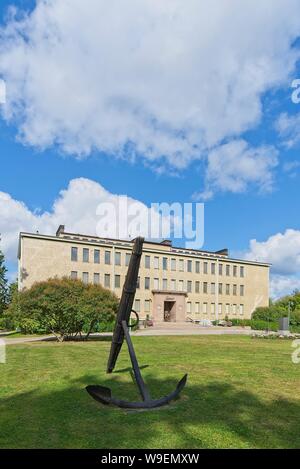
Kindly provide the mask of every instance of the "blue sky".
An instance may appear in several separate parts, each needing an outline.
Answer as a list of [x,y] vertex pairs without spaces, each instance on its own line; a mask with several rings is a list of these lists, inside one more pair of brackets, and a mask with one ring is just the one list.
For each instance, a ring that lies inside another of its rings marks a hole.
[[[27,39],[21,44],[21,34],[6,17],[11,1],[5,0],[0,4],[0,17],[6,31],[0,35],[0,76],[7,82],[7,101],[0,120],[0,154],[1,158],[0,191],[10,196],[11,211],[6,201],[2,203],[2,248],[7,255],[11,272],[15,269],[13,237],[22,226],[22,215],[18,215],[15,223],[13,202],[22,202],[33,215],[51,212],[61,190],[66,190],[71,180],[83,178],[97,182],[111,194],[125,194],[149,206],[153,202],[205,202],[205,249],[217,250],[227,246],[231,252],[273,262],[274,291],[284,293],[300,285],[298,274],[300,261],[299,183],[300,179],[298,129],[300,105],[291,101],[291,82],[300,76],[299,47],[300,23],[289,17],[296,17],[298,12],[297,2],[287,1],[284,10],[269,8],[267,33],[263,28],[257,7],[249,2],[249,13],[253,12],[252,29],[257,27],[257,41],[264,41],[261,45],[255,44],[255,34],[245,32],[244,42],[238,48],[233,31],[237,27],[226,19],[222,30],[222,14],[227,18],[225,3],[219,18],[221,31],[220,39],[229,37],[221,52],[209,34],[197,37],[199,48],[190,51],[189,33],[183,25],[195,16],[183,2],[166,3],[165,9],[151,11],[156,30],[153,36],[141,1],[138,13],[145,16],[138,27],[139,36],[128,39],[131,21],[138,8],[133,0],[128,2],[129,13],[121,19],[105,9],[103,16],[129,40],[122,48],[99,21],[103,35],[86,36],[85,30],[93,28],[87,13],[83,16],[77,1],[72,13],[81,26],[75,33],[67,17],[68,8],[59,9],[57,0],[53,0],[53,9],[43,4],[38,16],[21,20],[20,10],[15,21],[23,21],[22,35]],[[56,80],[58,70],[67,77],[70,69],[76,76],[74,94],[70,93],[65,81]],[[165,26],[174,40],[169,43],[160,24],[166,14],[174,16],[176,25]],[[15,1],[14,6],[33,12],[35,1]],[[158,51],[154,38],[159,36],[164,60],[156,62]],[[89,0],[91,16],[99,14],[97,2]],[[218,76],[216,89],[210,90],[210,73]],[[87,93],[86,83],[99,94],[93,101]],[[205,53],[211,47],[216,55],[214,64]],[[50,78],[42,73],[45,66],[57,74]],[[211,92],[216,99],[207,104],[204,97]],[[25,213],[23,229],[30,229],[30,221]],[[186,57],[195,58],[200,54],[202,58],[199,65]],[[280,42],[274,50],[271,43],[280,37]],[[190,29],[198,30],[196,21],[191,23]],[[68,60],[58,59],[61,53],[68,55]],[[51,44],[51,34],[60,47]],[[129,155],[128,144],[134,155],[133,162]],[[258,240],[254,247],[249,245],[251,239]],[[34,88],[30,87],[28,76],[32,77]],[[226,68],[231,59],[231,51],[235,61]],[[170,96],[164,97],[170,83]],[[120,71],[120,80],[115,79],[116,71]],[[13,29],[8,36],[7,23]],[[124,63],[124,49],[129,59]],[[208,11],[213,21],[216,14]],[[175,72],[178,59],[178,80]]]

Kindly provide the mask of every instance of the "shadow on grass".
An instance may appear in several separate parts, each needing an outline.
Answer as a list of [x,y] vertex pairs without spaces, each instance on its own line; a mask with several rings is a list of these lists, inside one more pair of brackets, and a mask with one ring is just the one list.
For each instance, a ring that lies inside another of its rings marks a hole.
[[[39,386],[34,391],[3,398],[0,404],[0,419],[1,423],[0,448],[164,448],[246,447],[282,448],[297,448],[300,444],[299,428],[300,420],[300,403],[294,399],[284,400],[263,401],[250,391],[240,391],[233,386],[219,382],[213,382],[207,385],[198,385],[189,383],[182,393],[181,398],[167,406],[150,412],[129,412],[95,402],[84,389],[87,384],[99,384],[111,388],[113,395],[119,398],[133,400],[140,399],[132,382],[124,382],[120,373],[107,376],[86,375],[79,379],[66,383],[66,388],[58,382],[55,389]],[[158,380],[149,373],[145,379],[154,398],[161,397],[173,390],[177,383],[177,379]],[[117,370],[121,373],[127,370]]]

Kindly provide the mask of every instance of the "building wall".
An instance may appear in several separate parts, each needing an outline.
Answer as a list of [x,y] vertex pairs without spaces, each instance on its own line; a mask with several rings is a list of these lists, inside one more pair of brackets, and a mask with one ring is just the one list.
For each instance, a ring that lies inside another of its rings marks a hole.
[[[267,306],[269,299],[269,265],[253,263],[231,259],[224,255],[217,255],[204,252],[197,253],[156,243],[145,243],[140,268],[140,286],[136,293],[135,309],[140,313],[141,319],[148,315],[160,320],[157,307],[159,301],[163,301],[159,291],[176,292],[180,290],[180,282],[184,282],[182,292],[187,295],[177,295],[177,311],[181,305],[185,309],[180,315],[180,320],[184,317],[212,319],[230,317],[250,318],[253,311],[257,306]],[[105,286],[105,274],[110,276],[110,287],[120,297],[127,269],[125,262],[125,255],[131,253],[132,243],[120,241],[115,243],[96,240],[92,241],[88,238],[76,236],[45,237],[41,235],[20,234],[19,269],[19,282],[20,288],[28,288],[35,282],[54,277],[70,276],[72,272],[77,272],[79,280],[88,274],[88,281],[94,282],[94,274],[99,274],[100,283]],[[71,247],[77,248],[78,256],[78,261],[71,261]],[[83,248],[89,249],[89,262],[83,262]],[[94,262],[94,249],[100,250],[100,264]],[[121,265],[115,265],[114,261],[116,253],[121,253]],[[105,264],[105,251],[110,252],[111,261],[109,265]],[[167,270],[163,270],[163,258],[167,258]],[[114,285],[114,276],[119,276],[119,286]],[[191,261],[192,272],[187,272],[188,261]],[[145,278],[149,278],[149,289],[145,289]],[[196,262],[200,262],[200,273],[196,272]],[[230,266],[230,275],[226,275],[226,265]],[[146,256],[150,256],[150,268],[146,262]],[[176,268],[172,270],[174,262],[170,260],[175,258]],[[226,294],[226,284],[229,284],[229,294]],[[196,291],[196,282],[199,282],[199,292]],[[183,260],[184,271],[179,270]],[[204,266],[207,262],[207,273],[204,273]],[[207,283],[207,294],[203,291]],[[219,291],[219,284],[222,284],[222,290]],[[218,268],[222,264],[222,273]],[[242,267],[244,276],[240,276]],[[167,289],[163,280],[167,280]],[[216,285],[214,293],[212,284]],[[214,264],[214,274],[212,270]]]

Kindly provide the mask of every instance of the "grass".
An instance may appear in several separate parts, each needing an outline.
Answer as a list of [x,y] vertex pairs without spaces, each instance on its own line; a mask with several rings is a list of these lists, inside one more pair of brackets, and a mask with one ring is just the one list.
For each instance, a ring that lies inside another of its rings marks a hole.
[[114,395],[123,398],[134,399],[138,397],[128,369],[130,363],[125,345],[122,351],[114,374],[106,375],[104,371],[111,340],[59,344],[50,342],[7,346],[7,363],[0,366],[0,448],[300,448],[300,366],[291,362],[291,341],[266,341],[243,336],[186,336],[181,337],[133,337],[140,364],[146,367],[141,371],[155,398],[170,392],[185,372],[189,374],[187,386],[182,393],[182,397],[167,407],[146,412],[129,411],[103,406],[91,399],[84,389],[87,384],[102,384],[112,388]]

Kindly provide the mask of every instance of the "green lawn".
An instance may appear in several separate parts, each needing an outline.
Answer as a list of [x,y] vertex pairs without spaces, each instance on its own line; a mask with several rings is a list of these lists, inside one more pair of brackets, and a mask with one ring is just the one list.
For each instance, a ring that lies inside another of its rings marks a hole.
[[291,341],[252,339],[248,337],[228,336],[187,336],[182,337],[137,337],[133,339],[141,365],[149,365],[143,369],[143,374],[155,397],[169,393],[185,372],[189,374],[187,387],[183,391],[181,398],[167,407],[146,412],[126,411],[101,405],[91,399],[84,389],[87,384],[99,384],[108,385],[118,397],[136,399],[137,395],[128,370],[129,360],[125,345],[119,359],[116,372],[107,376],[104,371],[110,345],[109,341],[94,341],[86,343],[34,343],[7,347],[7,365],[0,364],[0,448],[260,448],[300,448],[300,366],[291,362]]

